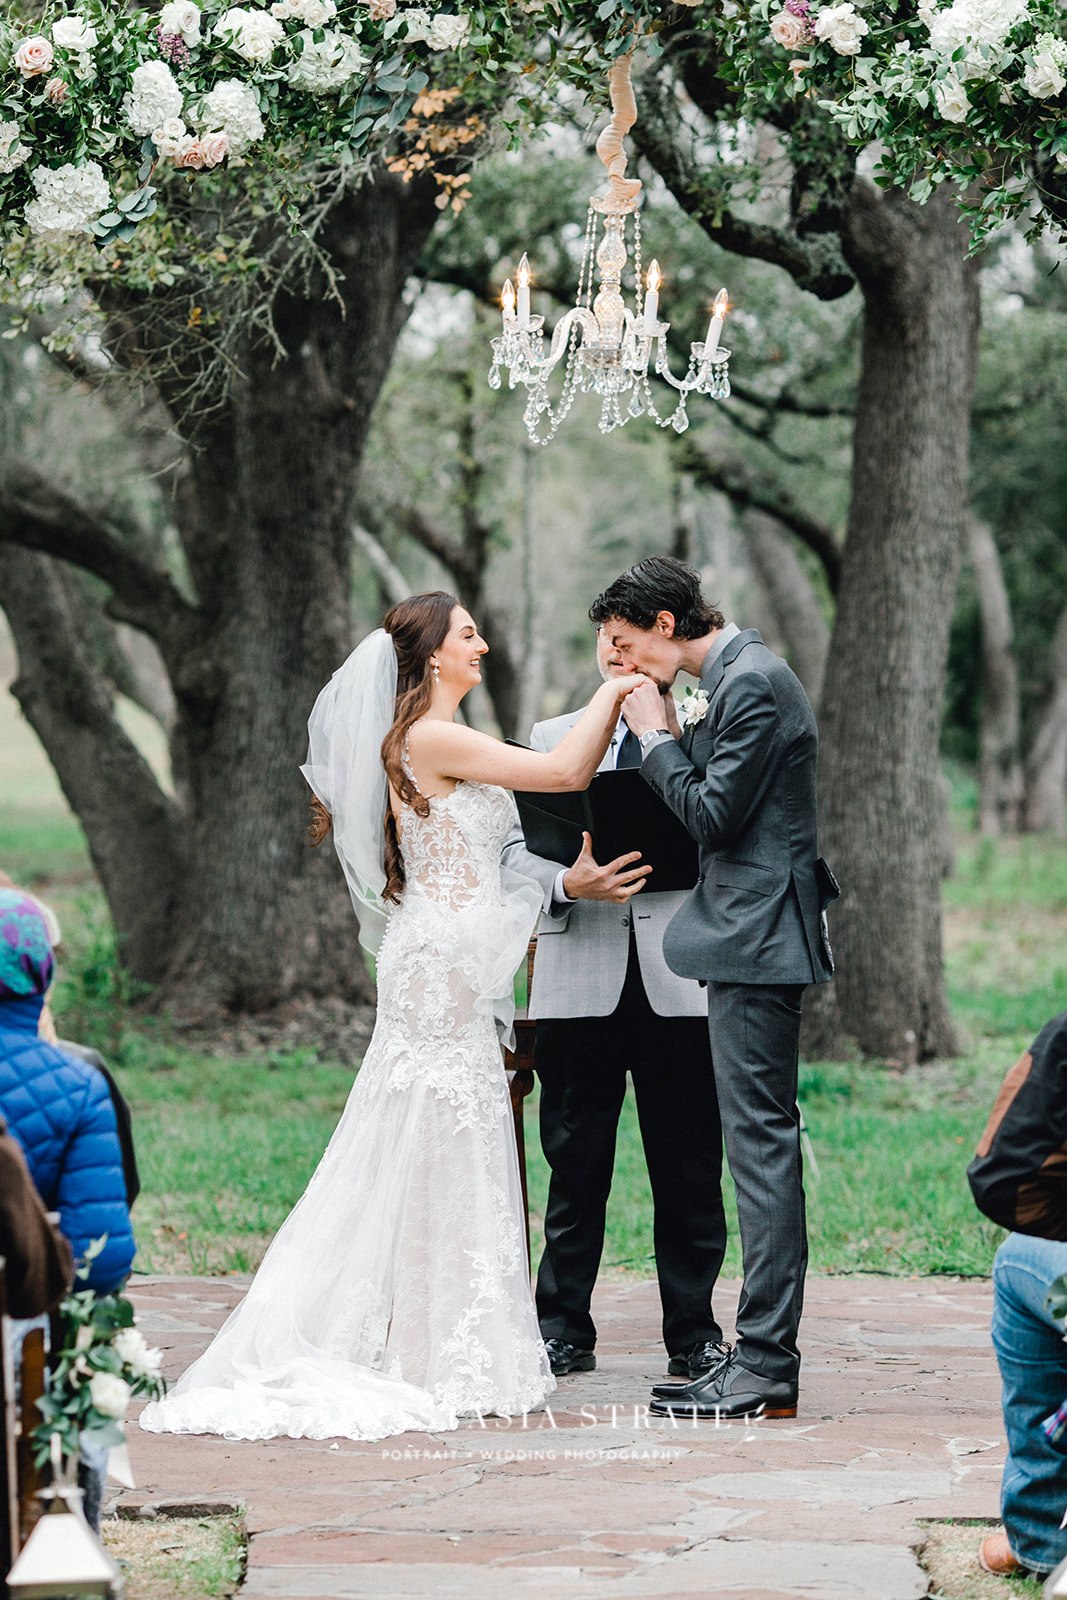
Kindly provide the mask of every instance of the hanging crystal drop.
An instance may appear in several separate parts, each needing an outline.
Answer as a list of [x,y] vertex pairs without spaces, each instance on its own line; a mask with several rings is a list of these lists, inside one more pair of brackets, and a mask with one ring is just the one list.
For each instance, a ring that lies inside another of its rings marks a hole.
[[635,392],[630,401],[628,408],[628,415],[633,418],[638,418],[643,415],[644,409],[638,394]]
[[687,430],[688,425],[688,419],[683,402],[679,404],[671,419],[671,424],[675,432],[679,434]]
[[495,390],[499,389],[501,385],[500,369],[498,364],[494,363],[489,372],[488,377],[488,383],[489,387]]

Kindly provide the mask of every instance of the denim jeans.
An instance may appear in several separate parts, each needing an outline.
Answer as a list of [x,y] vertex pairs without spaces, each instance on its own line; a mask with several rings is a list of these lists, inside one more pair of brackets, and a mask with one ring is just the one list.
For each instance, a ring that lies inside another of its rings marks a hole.
[[1067,1452],[1047,1439],[1040,1424],[1067,1399],[1067,1346],[1062,1325],[1053,1319],[1045,1303],[1052,1281],[1067,1270],[1067,1244],[1011,1233],[998,1250],[993,1267],[994,1302],[992,1338],[1002,1381],[1002,1404],[1009,1451],[1002,1482],[1002,1517],[1013,1553],[1027,1568],[1044,1575],[1067,1556],[1067,1530],[1060,1530],[1067,1502]]

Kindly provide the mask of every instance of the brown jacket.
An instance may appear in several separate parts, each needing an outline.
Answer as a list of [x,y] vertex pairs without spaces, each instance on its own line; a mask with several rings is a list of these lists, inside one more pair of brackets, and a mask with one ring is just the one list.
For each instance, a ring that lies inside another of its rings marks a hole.
[[70,1285],[74,1269],[70,1244],[51,1223],[29,1173],[20,1145],[7,1134],[0,1118],[0,1254],[5,1260],[5,1284],[8,1315],[19,1318],[33,1317],[52,1309]]

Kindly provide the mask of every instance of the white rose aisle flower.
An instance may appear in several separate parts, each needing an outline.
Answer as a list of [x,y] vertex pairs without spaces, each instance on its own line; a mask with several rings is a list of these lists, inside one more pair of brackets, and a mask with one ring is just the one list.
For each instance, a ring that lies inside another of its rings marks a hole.
[[129,1300],[120,1293],[101,1296],[83,1288],[66,1296],[58,1311],[60,1336],[51,1358],[46,1391],[39,1404],[42,1421],[32,1434],[35,1459],[40,1465],[48,1460],[51,1436],[58,1433],[63,1455],[76,1459],[86,1443],[102,1450],[125,1443],[124,1421],[131,1398],[159,1398],[165,1391],[159,1350],[149,1347],[134,1323],[134,1310]]
[[829,43],[832,49],[842,55],[854,56],[860,53],[862,46],[862,39],[869,31],[869,25],[856,11],[852,3],[842,3],[820,10],[815,18],[813,29],[816,38]]

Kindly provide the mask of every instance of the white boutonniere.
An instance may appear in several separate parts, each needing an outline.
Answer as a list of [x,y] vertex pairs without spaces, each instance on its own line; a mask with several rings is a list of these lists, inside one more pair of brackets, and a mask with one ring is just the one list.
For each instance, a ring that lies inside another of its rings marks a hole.
[[680,720],[684,727],[694,727],[706,718],[709,707],[709,698],[708,693],[705,689],[701,688],[695,691],[687,688],[680,710]]

